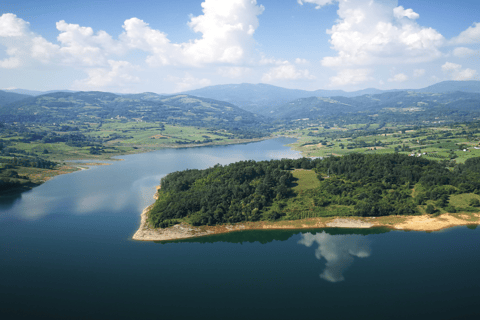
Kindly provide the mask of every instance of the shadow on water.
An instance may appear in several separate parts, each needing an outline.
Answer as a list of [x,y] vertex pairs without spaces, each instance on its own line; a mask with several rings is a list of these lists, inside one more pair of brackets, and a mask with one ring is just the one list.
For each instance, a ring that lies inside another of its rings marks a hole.
[[214,243],[218,242],[235,243],[252,243],[257,242],[264,244],[275,241],[286,241],[295,235],[308,233],[315,235],[318,233],[326,233],[330,235],[366,235],[386,233],[392,230],[391,229],[379,227],[380,228],[358,229],[328,228],[322,228],[294,230],[256,230],[236,231],[228,233],[205,236],[196,238],[184,239],[169,241],[155,241],[155,243],[165,244],[176,243]]
[[11,193],[3,195],[0,196],[0,210],[7,210],[13,207],[15,203],[21,199],[22,197],[22,193],[26,190],[22,190],[20,191]]

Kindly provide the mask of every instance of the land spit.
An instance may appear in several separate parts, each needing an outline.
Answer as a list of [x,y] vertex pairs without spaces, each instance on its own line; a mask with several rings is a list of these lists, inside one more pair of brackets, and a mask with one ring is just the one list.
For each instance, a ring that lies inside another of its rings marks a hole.
[[[465,213],[453,214],[448,213],[437,216],[424,215],[410,216],[362,217],[331,217],[309,218],[300,220],[282,221],[271,222],[267,221],[248,222],[224,225],[195,227],[184,223],[179,224],[166,228],[151,228],[148,224],[148,214],[153,206],[153,204],[142,210],[140,226],[132,238],[133,240],[146,241],[165,241],[183,239],[246,230],[285,229],[339,228],[361,228],[384,227],[398,230],[425,231],[429,232],[457,226],[468,225],[476,225],[480,224],[480,213],[466,214]],[[153,197],[157,199],[158,193]]]

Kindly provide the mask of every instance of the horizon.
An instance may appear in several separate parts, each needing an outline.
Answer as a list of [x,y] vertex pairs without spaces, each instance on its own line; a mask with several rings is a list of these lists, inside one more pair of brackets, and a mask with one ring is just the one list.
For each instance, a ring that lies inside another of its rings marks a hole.
[[396,88],[388,89],[381,89],[372,87],[351,91],[340,89],[316,89],[310,90],[291,88],[287,88],[270,84],[262,83],[236,83],[220,84],[202,87],[190,90],[182,91],[184,92],[165,93],[149,91],[135,92],[120,92],[97,90],[81,90],[61,89],[45,90],[47,91],[24,89],[26,88],[0,88],[1,91],[11,91],[20,90],[40,92],[43,94],[50,93],[51,91],[56,92],[66,92],[70,91],[75,92],[101,92],[117,94],[123,95],[126,94],[133,94],[152,93],[160,95],[171,95],[187,93],[191,91],[200,90],[211,87],[225,86],[242,85],[246,84],[255,85],[265,85],[272,86],[283,89],[294,90],[301,90],[309,92],[321,91],[342,91],[346,93],[351,93],[368,90],[379,90],[387,92],[390,91],[400,91],[419,90],[436,85],[441,83],[448,82],[480,82],[480,80],[445,80],[430,85],[425,87],[400,89]]
[[249,83],[267,84],[289,89],[314,90],[340,90],[351,92],[367,89],[390,90],[420,89],[443,81],[479,80],[480,62],[480,21],[475,14],[480,4],[475,0],[436,1],[434,6],[410,0],[292,0],[280,3],[270,0],[190,0],[179,3],[164,3],[142,0],[133,5],[127,1],[119,1],[113,6],[105,2],[87,0],[80,3],[56,0],[45,0],[41,8],[32,0],[19,1],[7,0],[0,11],[0,52],[1,88],[17,88],[36,91],[50,91],[62,86],[65,90],[128,93],[152,92],[170,94],[218,85]]

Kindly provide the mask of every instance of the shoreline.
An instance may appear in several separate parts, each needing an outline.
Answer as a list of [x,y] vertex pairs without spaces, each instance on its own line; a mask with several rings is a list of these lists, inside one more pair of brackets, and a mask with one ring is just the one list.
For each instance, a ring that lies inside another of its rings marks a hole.
[[[140,226],[132,237],[132,240],[141,241],[164,241],[184,239],[249,230],[264,230],[287,229],[297,230],[317,228],[347,228],[364,229],[380,227],[385,227],[394,230],[432,232],[458,226],[476,225],[480,225],[480,213],[467,215],[462,213],[453,215],[448,213],[433,217],[428,215],[405,216],[365,217],[341,217],[309,218],[300,220],[280,221],[272,222],[268,221],[246,222],[242,223],[212,226],[206,226],[196,227],[183,223],[162,229],[150,228],[147,223],[148,214],[154,203],[144,209],[141,215]],[[156,199],[159,193],[155,193],[154,198]]]
[[[249,139],[239,139],[231,142],[223,143],[188,144],[184,145],[161,145],[153,147],[154,146],[139,146],[135,151],[122,153],[111,155],[105,158],[101,157],[97,159],[93,158],[69,158],[61,160],[50,160],[53,161],[59,162],[59,167],[55,169],[45,169],[46,172],[38,173],[34,179],[30,179],[32,183],[21,187],[5,191],[0,193],[0,197],[5,197],[29,191],[58,176],[75,172],[87,170],[92,166],[97,166],[110,165],[110,163],[100,162],[103,161],[122,161],[123,159],[115,157],[120,157],[135,154],[141,154],[166,149],[192,148],[199,147],[217,146],[243,144],[258,142],[270,139],[274,139],[279,137],[268,136],[268,137]],[[85,161],[84,160],[95,162],[87,162],[79,164],[74,161]],[[60,165],[63,160],[64,164]]]

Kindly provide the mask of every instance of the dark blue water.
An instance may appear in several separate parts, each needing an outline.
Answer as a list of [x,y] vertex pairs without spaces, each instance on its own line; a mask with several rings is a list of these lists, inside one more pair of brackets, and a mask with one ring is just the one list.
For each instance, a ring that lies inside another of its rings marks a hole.
[[167,243],[138,242],[129,240],[138,226],[140,212],[153,201],[152,197],[161,177],[169,172],[191,168],[200,168],[247,159],[257,160],[299,156],[282,145],[290,140],[278,139],[251,144],[220,147],[168,150],[129,156],[110,165],[58,177],[37,188],[18,197],[3,199],[0,205],[0,319],[290,319],[295,318],[356,319],[480,319],[478,303],[480,284],[480,229],[461,227],[433,233],[375,230],[346,230],[334,229],[298,231],[248,231]]

